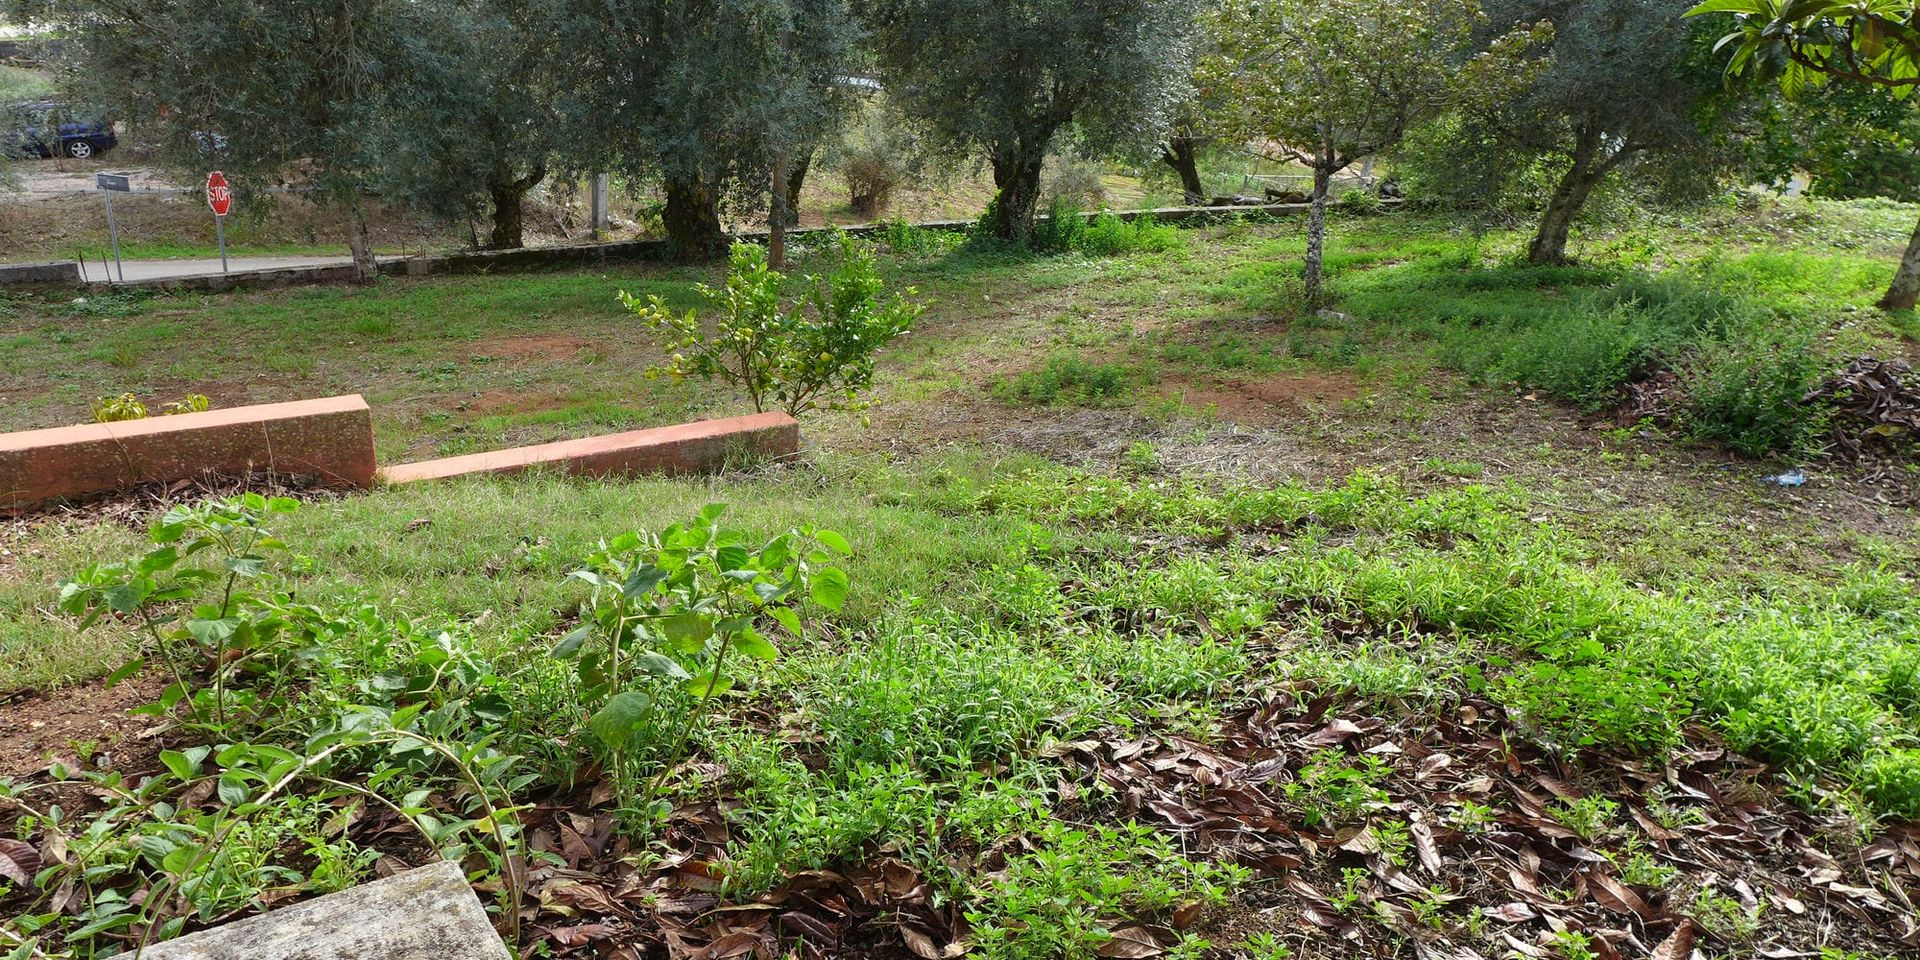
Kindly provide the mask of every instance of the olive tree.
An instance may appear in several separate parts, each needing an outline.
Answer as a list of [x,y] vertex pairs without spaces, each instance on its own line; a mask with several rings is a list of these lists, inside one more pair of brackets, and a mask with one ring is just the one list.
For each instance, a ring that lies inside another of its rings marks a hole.
[[1235,112],[1223,119],[1245,140],[1257,142],[1308,167],[1313,183],[1306,256],[1303,272],[1306,304],[1320,303],[1326,210],[1332,177],[1357,161],[1395,147],[1413,124],[1445,105],[1477,15],[1477,0],[1224,0],[1208,22],[1217,53],[1201,63],[1201,84],[1231,90]]
[[872,34],[873,55],[892,98],[911,120],[924,126],[933,142],[952,155],[985,155],[997,192],[990,213],[992,233],[1003,240],[1018,242],[1030,231],[1040,190],[1043,165],[1058,136],[1072,128],[1089,151],[1150,146],[1162,136],[1186,87],[1197,0],[865,0],[860,8]]
[[371,277],[371,260],[360,202],[373,168],[366,146],[373,90],[398,79],[388,72],[393,63],[381,54],[389,38],[407,29],[413,10],[399,0],[61,0],[57,2],[13,3],[14,16],[67,30],[89,69],[72,72],[79,97],[147,131],[164,162],[191,169],[218,163],[244,189],[281,178],[300,165],[303,183],[317,202],[341,204],[353,212],[355,225],[350,241],[363,276]]
[[1460,185],[1498,190],[1529,170],[1557,170],[1526,255],[1531,263],[1563,263],[1571,230],[1596,191],[1612,175],[1631,171],[1676,190],[1697,189],[1719,182],[1737,157],[1720,139],[1738,113],[1718,80],[1718,72],[1703,60],[1680,10],[1667,0],[1488,0],[1486,34],[1494,37],[1533,29],[1538,57],[1525,81],[1496,99],[1483,99],[1463,115],[1452,167],[1472,171]]
[[[1910,0],[1709,0],[1687,12],[1688,17],[1720,13],[1735,15],[1735,29],[1721,38],[1714,49],[1730,52],[1725,72],[1731,77],[1746,76],[1777,83],[1788,96],[1835,80],[1883,90],[1891,97],[1906,98],[1920,82],[1920,4]],[[1880,306],[1888,310],[1913,308],[1920,297],[1920,228],[1918,224]]]
[[836,81],[850,72],[859,33],[845,0],[554,0],[549,26],[565,55],[553,65],[560,75],[570,166],[607,168],[635,179],[658,178],[664,187],[663,224],[681,259],[712,259],[728,248],[720,214],[722,199],[756,199],[765,193],[776,156],[802,155],[832,129],[849,96]]
[[422,14],[418,29],[390,38],[389,54],[407,65],[406,81],[376,91],[369,145],[376,166],[370,183],[386,198],[444,219],[490,218],[491,226],[484,246],[494,249],[520,248],[524,243],[525,195],[546,178],[554,150],[558,117],[552,61],[561,54],[544,22],[545,0],[416,0]]

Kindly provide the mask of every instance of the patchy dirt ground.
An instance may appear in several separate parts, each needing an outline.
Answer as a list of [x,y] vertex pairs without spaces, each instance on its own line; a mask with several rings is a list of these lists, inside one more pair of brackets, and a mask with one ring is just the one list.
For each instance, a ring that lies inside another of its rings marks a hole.
[[46,693],[21,692],[0,701],[7,722],[0,726],[0,779],[24,780],[44,772],[55,760],[72,770],[100,768],[136,769],[145,767],[159,749],[157,720],[128,715],[130,708],[155,701],[167,681],[150,674],[110,688],[98,682]]

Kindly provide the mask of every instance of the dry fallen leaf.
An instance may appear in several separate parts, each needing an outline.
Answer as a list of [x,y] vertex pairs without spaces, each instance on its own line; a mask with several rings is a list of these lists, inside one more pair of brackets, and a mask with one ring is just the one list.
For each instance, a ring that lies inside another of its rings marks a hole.
[[1097,948],[1096,953],[1099,957],[1118,958],[1125,960],[1142,960],[1163,955],[1165,950],[1151,931],[1137,925],[1118,928],[1111,932],[1111,938]]

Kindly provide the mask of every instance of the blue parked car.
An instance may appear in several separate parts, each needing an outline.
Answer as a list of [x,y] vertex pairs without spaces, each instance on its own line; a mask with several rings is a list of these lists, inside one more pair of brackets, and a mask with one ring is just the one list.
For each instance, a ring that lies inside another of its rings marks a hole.
[[104,121],[80,117],[64,104],[49,101],[21,104],[11,112],[20,118],[21,125],[0,135],[0,143],[9,144],[16,152],[43,157],[64,156],[76,159],[88,159],[117,145],[117,138],[110,124]]

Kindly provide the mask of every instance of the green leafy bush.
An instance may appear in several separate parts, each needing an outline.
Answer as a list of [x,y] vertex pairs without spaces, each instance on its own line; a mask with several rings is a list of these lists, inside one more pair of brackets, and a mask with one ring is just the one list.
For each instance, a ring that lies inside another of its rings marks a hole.
[[639,786],[641,767],[664,773],[677,764],[715,696],[726,693],[736,683],[729,657],[771,662],[779,652],[762,630],[775,622],[796,638],[802,632],[796,604],[806,598],[835,611],[844,603],[849,577],[831,559],[850,550],[838,533],[809,527],[792,530],[753,547],[742,532],[720,527],[724,504],[704,507],[689,523],[671,525],[657,534],[630,532],[607,541],[571,576],[592,586],[584,623],[557,643],[553,655],[575,663],[586,701],[595,711],[585,724],[613,760],[618,785],[627,791],[631,811],[650,817],[658,778]]
[[[134,393],[125,393],[116,397],[103,396],[95,399],[91,406],[94,422],[99,423],[115,422],[142,419],[149,415],[149,408]],[[181,400],[164,403],[161,415],[173,415],[208,411],[212,405],[206,396],[192,393],[184,395]]]
[[746,392],[759,412],[776,403],[796,417],[818,408],[856,409],[864,405],[861,394],[871,384],[877,353],[894,339],[907,333],[924,308],[912,300],[913,288],[887,299],[870,250],[842,236],[838,261],[827,275],[801,277],[810,290],[801,304],[789,305],[783,299],[788,277],[770,267],[764,247],[737,243],[732,249],[728,279],[723,288],[697,285],[715,315],[710,330],[694,311],[676,315],[655,295],[643,302],[621,290],[620,300],[647,327],[664,335],[667,362],[647,371],[649,376],[697,377],[720,380]]
[[1383,208],[1382,200],[1377,193],[1369,189],[1352,189],[1343,193],[1339,199],[1340,207],[1347,212],[1362,215],[1378,214]]
[[1685,392],[1683,423],[1693,435],[1723,442],[1735,450],[1752,455],[1799,452],[1810,447],[1826,430],[1826,411],[1804,400],[1830,371],[1832,364],[1812,330],[1801,328],[1776,338],[1750,333],[1709,344],[1683,362],[1681,369]]

